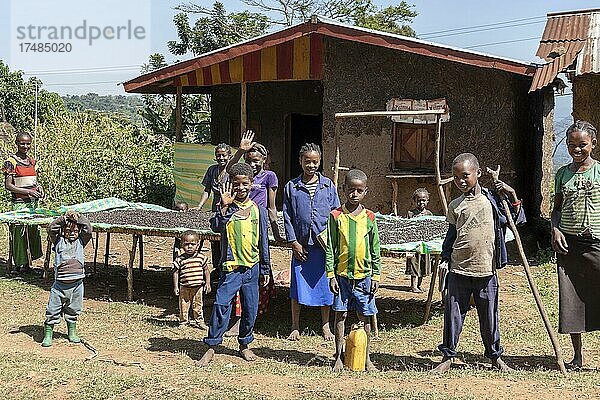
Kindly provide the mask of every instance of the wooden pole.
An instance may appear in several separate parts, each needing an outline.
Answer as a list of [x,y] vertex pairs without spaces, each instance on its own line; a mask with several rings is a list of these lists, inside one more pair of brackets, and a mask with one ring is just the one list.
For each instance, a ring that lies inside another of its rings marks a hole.
[[177,86],[176,91],[176,110],[175,108],[176,115],[175,138],[175,142],[183,142],[182,125],[182,86]]
[[139,235],[139,266],[140,272],[143,271],[144,258],[143,253],[144,249],[143,244],[143,235]]
[[[556,334],[553,329],[548,317],[536,284],[531,274],[529,264],[525,254],[520,235],[514,222],[507,200],[503,198],[502,201],[503,208],[505,212],[509,226],[514,235],[518,251],[522,261],[525,273],[537,307],[553,347],[559,369],[565,377],[567,373]],[[499,165],[495,171],[488,168],[488,171],[496,182],[499,178],[500,167]]]
[[247,86],[246,82],[241,82],[240,87],[241,91],[240,92],[240,129],[242,133],[247,131]]
[[426,301],[424,314],[423,323],[426,323],[429,317],[430,313],[433,296],[435,289],[435,285],[438,272],[438,268],[440,261],[440,255],[435,255],[434,260],[432,264],[432,271],[430,285],[429,287],[428,296]]
[[336,150],[335,156],[333,174],[333,183],[335,188],[339,187],[338,186],[339,173],[340,163],[340,152],[339,145],[340,123],[336,118],[335,123],[334,139],[335,145],[335,152]]
[[111,236],[110,232],[107,232],[106,235],[105,251],[104,264],[104,265],[106,269],[109,265],[109,260],[108,262],[109,257],[110,247],[110,240]]
[[440,115],[436,115],[436,126],[435,149],[435,155],[434,164],[436,176],[436,183],[438,190],[443,209],[444,215],[447,215],[448,210],[448,206],[447,201],[445,194],[441,176],[440,162],[441,150],[441,127],[442,121]]
[[133,241],[128,265],[127,274],[127,284],[128,290],[127,297],[128,301],[133,301],[133,266],[135,258],[137,243],[138,235],[133,234]]
[[99,237],[99,232],[96,231],[94,247],[94,252],[93,271],[95,275],[97,271],[97,260],[99,245],[99,241],[98,243]]

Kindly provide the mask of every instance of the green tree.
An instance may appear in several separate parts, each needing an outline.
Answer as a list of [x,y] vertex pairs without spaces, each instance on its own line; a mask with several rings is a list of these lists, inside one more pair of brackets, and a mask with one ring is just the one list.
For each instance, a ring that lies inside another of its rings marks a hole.
[[[176,112],[175,114],[175,99],[173,95],[167,94],[143,94],[142,98],[144,105],[141,114],[145,122],[146,127],[155,134],[163,135],[172,140],[175,138]],[[210,141],[210,131],[209,127],[210,113],[210,98],[206,95],[185,95],[182,99],[182,130],[185,142],[205,142]],[[150,56],[148,63],[143,66],[142,72],[147,73],[167,66],[163,55],[156,53]]]
[[61,114],[66,112],[63,101],[58,94],[41,89],[42,83],[39,79],[32,77],[27,80],[24,79],[22,71],[11,71],[8,65],[3,63],[0,59],[0,118],[4,119],[14,127],[17,131],[22,130],[32,131],[34,126],[35,95],[36,85],[38,86],[38,119],[41,123],[54,114]]
[[[175,8],[182,12],[173,17],[179,39],[178,41],[168,41],[168,47],[170,52],[175,55],[183,55],[188,52],[197,55],[234,44],[246,39],[258,36],[266,32],[270,25],[268,16],[258,13],[251,13],[247,11],[234,13],[227,13],[223,4],[216,1],[211,9],[195,4],[182,5]],[[193,27],[189,24],[189,14],[202,14],[196,21]]]

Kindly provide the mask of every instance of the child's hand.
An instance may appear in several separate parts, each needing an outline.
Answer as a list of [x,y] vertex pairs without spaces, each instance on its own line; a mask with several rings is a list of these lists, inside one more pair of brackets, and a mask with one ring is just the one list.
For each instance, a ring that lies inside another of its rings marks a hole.
[[291,243],[293,254],[293,255],[296,259],[304,263],[307,259],[307,252],[303,247],[298,241],[295,241]]
[[502,193],[507,195],[516,193],[515,192],[515,191],[512,187],[500,180],[496,180],[494,183],[495,190],[499,193]]
[[337,294],[339,293],[339,288],[338,283],[335,277],[334,278],[330,278],[329,286],[332,293]]
[[260,275],[260,285],[263,287],[267,287],[269,284],[270,280],[270,276],[268,275]]
[[377,291],[379,287],[379,281],[371,280],[371,283],[370,292],[372,295],[376,294]]
[[222,183],[219,188],[219,190],[221,198],[221,203],[222,207],[230,206],[233,202],[235,197],[233,191],[233,187],[232,183],[228,182],[224,183]]
[[559,229],[555,227],[556,228],[552,228],[552,247],[556,253],[563,254],[563,255],[568,253],[568,245],[566,241],[566,239],[564,235]]
[[240,149],[245,151],[246,152],[250,150],[255,144],[253,140],[255,136],[255,133],[251,130],[247,130],[244,134],[243,132],[241,139],[239,147]]
[[64,217],[66,221],[71,221],[76,223],[79,219],[81,216],[78,212],[72,211],[70,210],[65,213]]
[[204,286],[203,291],[206,295],[207,294],[211,293],[211,287],[209,282],[207,282]]
[[177,298],[179,296],[180,292],[179,287],[175,287],[174,290],[174,294]]

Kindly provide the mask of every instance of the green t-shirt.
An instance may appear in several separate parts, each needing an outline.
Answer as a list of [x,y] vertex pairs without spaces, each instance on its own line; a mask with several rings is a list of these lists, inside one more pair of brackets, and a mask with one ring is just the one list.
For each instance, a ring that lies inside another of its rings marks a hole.
[[595,238],[600,238],[600,163],[594,161],[593,165],[587,170],[583,172],[572,172],[567,164],[557,171],[555,178],[555,189],[557,194],[562,193],[563,199],[561,218],[559,226],[560,230],[568,234],[576,235],[589,233]]

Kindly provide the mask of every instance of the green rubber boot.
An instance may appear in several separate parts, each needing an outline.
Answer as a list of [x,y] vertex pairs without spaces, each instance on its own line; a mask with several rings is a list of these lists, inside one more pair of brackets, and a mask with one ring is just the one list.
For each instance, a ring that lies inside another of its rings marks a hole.
[[53,330],[54,326],[52,325],[44,324],[44,338],[42,342],[42,346],[45,347],[49,347],[52,345],[53,335]]
[[69,342],[74,343],[80,343],[80,339],[77,334],[76,329],[76,323],[74,322],[67,322],[68,334],[68,338]]

